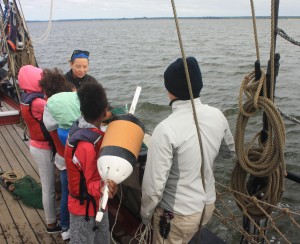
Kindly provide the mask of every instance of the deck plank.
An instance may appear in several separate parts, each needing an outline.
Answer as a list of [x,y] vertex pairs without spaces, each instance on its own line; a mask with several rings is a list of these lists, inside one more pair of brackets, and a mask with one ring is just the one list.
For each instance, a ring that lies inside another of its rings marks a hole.
[[[24,133],[24,129],[20,127],[18,124],[1,126],[0,127],[0,147],[7,151],[3,157],[9,160],[16,159],[16,163],[10,163],[4,166],[4,170],[9,169],[22,169],[25,173],[31,175],[36,181],[40,182],[37,165],[31,155],[29,149],[29,141],[23,141]],[[46,233],[46,223],[44,213],[44,211],[39,209],[32,209],[27,207],[21,204],[24,213],[29,219],[31,226],[36,226],[34,227],[40,243],[64,243],[61,238],[60,234],[50,235]],[[3,107],[0,110],[5,111],[14,109],[6,103],[2,103]],[[3,166],[0,164],[1,168]],[[2,138],[6,138],[3,140]]]
[[29,136],[27,128],[26,130],[26,137],[27,141],[22,140],[24,139],[24,128],[20,126],[22,125],[19,124],[14,124],[10,126],[13,127],[13,128],[19,136],[24,144],[25,144],[26,147],[29,148]]
[[3,229],[0,223],[0,243],[7,244],[8,244],[6,239],[5,238],[3,231]]
[[20,161],[29,164],[25,167],[32,167],[38,177],[36,180],[40,181],[39,180],[38,172],[38,168],[35,162],[30,153],[29,148],[27,144],[29,144],[28,142],[24,142],[20,136],[20,135],[12,125],[5,125],[7,126],[3,126],[7,129],[3,131],[6,137],[13,139],[8,141],[10,147],[16,149],[14,148],[18,149],[13,151],[18,155],[15,156],[23,161]]
[[4,172],[5,170],[9,170],[11,169],[19,171],[23,173],[28,174],[38,181],[39,181],[39,177],[37,171],[33,167],[30,162],[34,160],[30,158],[29,157],[30,161],[24,155],[8,131],[6,127],[7,126],[0,126],[0,133],[3,139],[1,139],[0,143],[0,147],[2,148],[4,155],[7,160],[8,164],[5,166],[10,168],[3,168]]
[[[20,236],[20,237],[24,243],[60,243],[60,237],[51,236],[45,232],[46,228],[43,211],[30,208],[22,204],[21,202],[14,200],[12,196],[1,186],[2,198],[6,206],[9,206],[8,212],[2,209],[1,210],[1,216],[3,212],[11,221],[1,220],[1,224],[6,233],[5,236],[8,240],[8,243],[15,243],[17,240],[10,240],[12,236]],[[8,168],[10,167],[3,152],[1,147],[0,153],[1,161],[1,169]],[[16,229],[19,231],[17,233],[9,231],[7,225],[10,228]]]
[[[0,243],[6,244],[7,242],[7,241],[4,234],[2,225],[1,224],[1,219],[0,222]],[[1,200],[0,202],[0,208],[1,208]],[[2,213],[1,209],[0,209],[1,213]],[[1,195],[1,190],[0,193]]]
[[15,223],[13,218],[12,217],[8,206],[5,201],[3,195],[4,190],[1,185],[0,196],[0,212],[1,210],[0,219],[1,227],[3,231],[3,239],[4,239],[6,243],[22,243],[22,240],[18,231]]
[[[10,193],[3,189],[2,194],[3,199],[6,203],[8,207],[9,205],[9,213],[11,214],[6,216],[12,218],[18,233],[22,241],[20,242],[25,243],[30,243],[28,242],[38,243],[39,241],[33,229],[31,224],[24,213],[23,210],[18,201],[14,200]],[[10,237],[10,234],[6,236]],[[11,242],[14,243],[16,242]]]
[[[61,238],[60,234],[50,235],[46,232],[46,224],[43,210],[29,208],[22,203],[13,199],[13,198],[1,185],[0,204],[0,243],[65,243]],[[39,182],[39,177],[37,167],[29,151],[28,142],[24,142],[22,139],[23,135],[23,130],[17,125],[8,125],[4,126],[0,126],[0,167],[3,171],[13,169],[30,175]]]
[[[1,217],[0,222],[3,229],[3,232],[9,244],[10,243],[23,243],[22,237],[20,232],[18,226],[23,221],[27,219],[22,215],[24,214],[20,214],[20,208],[18,208],[18,202],[13,199],[11,195],[9,196],[8,197],[9,194],[3,186],[1,185],[0,205],[1,213]],[[5,167],[8,168],[9,166],[3,151],[2,146],[0,151],[1,163],[1,168],[3,171]],[[15,219],[14,216],[18,216]],[[28,226],[28,221],[27,224]]]

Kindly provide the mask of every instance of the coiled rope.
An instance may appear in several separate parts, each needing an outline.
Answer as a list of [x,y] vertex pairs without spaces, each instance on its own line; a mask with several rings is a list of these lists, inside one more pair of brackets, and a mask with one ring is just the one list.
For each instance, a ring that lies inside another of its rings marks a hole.
[[[259,96],[261,88],[265,82],[265,73],[262,73],[262,77],[259,81],[255,81],[255,76],[254,72],[252,72],[245,77],[240,88],[239,101],[240,112],[239,112],[237,120],[235,137],[237,157],[242,168],[252,175],[254,176],[261,177],[268,176],[278,165],[278,163],[284,162],[285,131],[284,124],[280,114],[271,100],[266,97]],[[269,126],[267,142],[261,143],[260,133],[256,134],[250,143],[244,144],[245,131],[249,118],[255,116],[257,111],[263,111],[267,117]],[[248,99],[244,104],[242,104],[243,93],[245,93]],[[257,138],[259,143],[257,148],[253,146],[254,142]]]
[[[273,102],[274,92],[274,84],[271,85],[271,99],[267,98],[266,75],[264,71],[261,71],[261,78],[255,81],[255,70],[244,77],[240,88],[239,97],[239,111],[236,125],[235,140],[235,146],[237,158],[236,166],[233,171],[231,181],[233,189],[246,195],[254,197],[266,203],[273,205],[277,205],[281,198],[284,190],[284,180],[286,172],[284,160],[285,136],[285,127],[281,116]],[[267,137],[266,141],[262,141],[262,136],[261,132],[257,133],[249,142],[245,142],[245,131],[249,119],[256,116],[259,112],[263,112],[266,117],[268,125]],[[273,210],[271,206],[263,203],[258,206],[252,201],[242,195],[235,194],[238,206],[243,212],[245,208],[250,216],[258,220],[265,218],[265,213],[269,213]],[[275,14],[275,8],[274,1],[272,1],[272,23],[271,32],[274,31],[275,21],[274,22]],[[274,61],[275,46],[275,41],[272,37],[271,44],[271,58]],[[257,176],[260,181],[260,189],[252,189]],[[275,62],[271,62],[271,83],[274,82],[274,63]],[[251,0],[252,14],[252,18],[255,19],[253,1]],[[254,33],[256,32],[256,27],[254,19],[253,22]],[[256,47],[258,51],[257,35],[255,34],[256,43]]]
[[16,171],[10,170],[7,171],[1,174],[1,179],[5,182],[13,183],[18,180],[23,178],[25,175],[24,173]]
[[[235,137],[235,146],[237,158],[237,162],[232,174],[232,188],[237,191],[242,193],[248,196],[252,196],[249,189],[250,182],[246,181],[249,175],[256,177],[266,177],[266,185],[261,189],[255,193],[255,197],[262,201],[276,206],[281,199],[284,188],[285,166],[284,159],[285,137],[285,131],[284,124],[279,112],[272,101],[266,97],[259,96],[261,89],[265,83],[265,73],[262,73],[262,77],[259,81],[255,81],[255,75],[253,70],[243,81],[240,90],[240,98],[239,96],[240,110],[237,119]],[[261,141],[261,132],[257,133],[249,142],[245,143],[245,131],[249,118],[254,117],[258,111],[264,112],[267,117],[268,123],[267,139],[263,144]],[[264,211],[270,213],[273,209],[268,205],[262,205],[259,207],[252,201],[242,195],[235,194],[237,201],[243,205],[238,205],[240,209],[246,208],[250,215],[257,219],[263,219],[265,215]],[[242,100],[243,94],[246,94],[247,100],[243,105]]]

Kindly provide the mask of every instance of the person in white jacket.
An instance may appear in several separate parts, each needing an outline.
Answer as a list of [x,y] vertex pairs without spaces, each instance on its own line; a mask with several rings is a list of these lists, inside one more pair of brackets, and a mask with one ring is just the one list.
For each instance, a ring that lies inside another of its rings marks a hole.
[[[153,234],[152,239],[154,244],[165,243],[188,243],[193,236],[199,229],[200,221],[203,213],[203,224],[207,223],[212,215],[216,198],[213,170],[213,163],[219,153],[221,146],[227,145],[231,156],[234,156],[234,142],[227,119],[219,109],[203,104],[199,97],[203,85],[201,72],[197,60],[193,57],[188,57],[187,61],[195,107],[200,129],[204,157],[202,159],[193,113],[183,62],[181,58],[169,65],[164,74],[164,80],[172,108],[172,114],[157,125],[153,132],[148,151],[147,160],[143,178],[142,189],[141,218],[146,226],[152,219]],[[205,188],[202,183],[201,167],[204,167]]]

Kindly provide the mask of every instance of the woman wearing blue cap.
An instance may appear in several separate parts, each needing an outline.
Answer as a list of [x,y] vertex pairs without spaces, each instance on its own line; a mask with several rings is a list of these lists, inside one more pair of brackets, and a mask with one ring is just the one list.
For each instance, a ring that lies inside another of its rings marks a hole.
[[87,73],[89,69],[89,53],[88,51],[78,50],[74,50],[70,59],[70,71],[65,74],[66,80],[75,85],[76,89],[80,87],[83,82],[90,81],[95,81],[94,77],[87,74]]

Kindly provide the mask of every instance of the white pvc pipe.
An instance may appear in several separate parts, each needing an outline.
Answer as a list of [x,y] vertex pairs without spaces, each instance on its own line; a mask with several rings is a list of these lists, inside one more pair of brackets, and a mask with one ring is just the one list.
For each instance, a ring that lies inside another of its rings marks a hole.
[[141,90],[141,86],[137,86],[135,94],[130,108],[129,113],[130,114],[134,114],[138,100]]
[[4,111],[0,112],[0,117],[3,117],[15,115],[19,115],[19,111],[17,110],[13,110],[11,111]]

